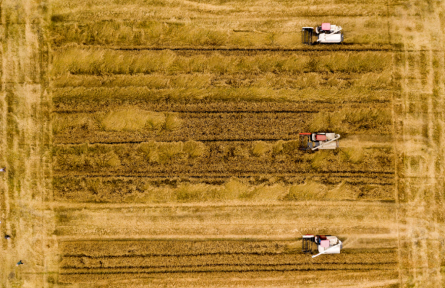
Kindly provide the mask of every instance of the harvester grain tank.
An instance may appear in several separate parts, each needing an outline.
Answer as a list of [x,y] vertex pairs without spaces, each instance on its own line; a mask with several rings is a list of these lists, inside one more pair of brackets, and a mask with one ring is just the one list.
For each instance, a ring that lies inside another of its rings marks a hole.
[[339,143],[340,135],[333,133],[318,132],[316,133],[299,133],[300,137],[300,141],[301,145],[299,149],[307,151],[326,150],[336,149],[339,147]]
[[[322,23],[322,25],[314,28],[312,27],[302,27],[302,41],[304,44],[311,45],[319,43],[322,44],[338,44],[343,42],[344,36],[341,31],[342,31],[342,26],[332,25],[329,23]],[[317,36],[317,40],[313,43],[313,36]]]
[[314,258],[323,254],[340,254],[342,247],[342,241],[335,236],[327,235],[314,235],[309,234],[303,235],[302,244],[302,252],[312,254],[314,251],[313,246],[316,246],[318,252],[319,253],[311,257]]

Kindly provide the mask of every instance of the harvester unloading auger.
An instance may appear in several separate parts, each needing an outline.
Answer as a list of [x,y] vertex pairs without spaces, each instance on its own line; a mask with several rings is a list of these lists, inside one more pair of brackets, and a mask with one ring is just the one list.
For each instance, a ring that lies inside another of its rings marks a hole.
[[316,133],[299,133],[301,146],[300,147],[301,150],[309,151],[337,149],[339,147],[339,143],[340,135],[333,133],[323,133],[320,132]]
[[325,235],[303,235],[302,242],[302,252],[311,254],[314,252],[313,249],[314,244],[317,246],[318,254],[311,257],[314,258],[322,254],[340,254],[341,249],[343,248],[342,241],[335,236]]
[[[344,38],[342,32],[342,26],[332,25],[329,23],[322,23],[322,25],[314,28],[312,27],[302,27],[302,40],[303,44],[311,45],[319,43],[324,44],[338,44],[343,42]],[[319,38],[313,43],[313,38],[314,34]]]

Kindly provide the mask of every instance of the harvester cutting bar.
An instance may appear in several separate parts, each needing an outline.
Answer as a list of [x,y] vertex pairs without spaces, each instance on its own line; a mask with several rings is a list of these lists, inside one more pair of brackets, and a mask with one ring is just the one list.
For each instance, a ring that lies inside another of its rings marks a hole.
[[313,235],[304,235],[302,241],[302,249],[303,253],[308,253],[312,254],[312,246],[314,242],[315,244],[315,236]]
[[313,41],[312,40],[314,32],[314,28],[310,27],[303,27],[302,30],[302,43],[305,44],[309,45],[313,45]]

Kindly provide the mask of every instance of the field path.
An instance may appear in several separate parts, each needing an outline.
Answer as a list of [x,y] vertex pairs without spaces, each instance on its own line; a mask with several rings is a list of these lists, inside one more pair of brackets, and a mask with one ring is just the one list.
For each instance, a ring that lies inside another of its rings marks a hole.
[[[50,97],[47,74],[48,64],[48,47],[46,43],[44,11],[48,8],[45,1],[12,1],[1,2],[2,46],[2,88],[0,100],[1,110],[0,114],[1,122],[0,130],[1,138],[0,150],[2,167],[6,167],[6,173],[1,174],[1,230],[2,236],[0,272],[2,287],[48,287],[49,282],[55,282],[50,273],[57,271],[53,264],[58,262],[45,256],[51,255],[57,257],[57,242],[46,236],[52,234],[53,218],[50,210],[42,210],[42,203],[48,197],[51,183],[51,173],[50,145],[52,141],[50,131]],[[20,260],[25,264],[18,267],[14,265]],[[10,241],[3,238],[5,234],[11,235]]]
[[[400,77],[400,92],[394,101],[396,134],[397,171],[396,188],[399,207],[398,211],[399,235],[400,279],[402,287],[444,287],[445,283],[443,268],[445,246],[443,240],[444,226],[443,180],[445,151],[443,145],[445,140],[444,111],[445,96],[443,82],[443,69],[444,65],[443,52],[444,44],[443,39],[444,19],[439,16],[444,10],[443,2],[407,1],[395,8],[394,29],[394,41],[399,42],[404,49],[396,55],[396,77]],[[442,33],[436,33],[440,26]]]

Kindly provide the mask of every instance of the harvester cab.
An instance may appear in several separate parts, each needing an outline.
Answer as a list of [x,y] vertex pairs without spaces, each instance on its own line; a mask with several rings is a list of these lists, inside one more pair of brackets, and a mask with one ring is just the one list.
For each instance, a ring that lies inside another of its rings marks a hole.
[[339,254],[342,248],[342,241],[335,236],[325,235],[303,235],[302,244],[302,252],[312,254],[314,251],[313,247],[316,245],[318,254],[311,257],[314,258],[322,254]]
[[311,151],[326,149],[335,149],[339,147],[339,143],[340,135],[333,133],[323,133],[317,132],[319,133],[299,133],[301,146],[300,145],[300,150]]
[[[302,44],[312,45],[317,43],[326,44],[338,44],[343,42],[344,36],[341,31],[342,31],[342,26],[332,25],[329,23],[322,23],[322,25],[314,28],[312,27],[302,27]],[[312,40],[314,35],[319,38],[314,42]]]

